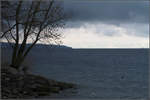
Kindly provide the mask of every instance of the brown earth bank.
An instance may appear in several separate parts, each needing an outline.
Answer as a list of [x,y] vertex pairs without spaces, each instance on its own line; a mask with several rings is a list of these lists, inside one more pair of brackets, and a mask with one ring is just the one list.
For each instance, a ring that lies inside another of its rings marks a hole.
[[76,85],[75,84],[62,82],[57,81],[49,79],[46,78],[38,75],[28,74],[21,74],[16,70],[14,68],[8,67],[2,67],[1,72],[1,98],[4,99],[17,99],[15,98],[22,99],[28,98],[30,99],[35,98],[39,98],[47,96],[51,96],[51,94],[62,92],[63,90],[70,89],[76,89]]

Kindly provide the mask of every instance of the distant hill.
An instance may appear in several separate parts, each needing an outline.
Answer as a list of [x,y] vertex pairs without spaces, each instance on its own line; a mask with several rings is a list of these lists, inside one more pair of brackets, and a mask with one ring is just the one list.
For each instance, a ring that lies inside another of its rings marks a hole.
[[[47,47],[50,48],[63,49],[71,49],[73,48],[63,45],[59,45],[49,44],[51,45],[45,44],[37,44],[32,48],[43,48]],[[5,42],[0,42],[1,49],[2,48],[11,48],[10,44],[9,44]],[[27,44],[27,48],[28,47],[32,44]]]

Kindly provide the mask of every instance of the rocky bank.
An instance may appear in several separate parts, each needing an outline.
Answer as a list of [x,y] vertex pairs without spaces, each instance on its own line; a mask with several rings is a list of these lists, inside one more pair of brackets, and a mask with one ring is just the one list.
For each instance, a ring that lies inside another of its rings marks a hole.
[[54,80],[47,79],[43,77],[38,75],[28,74],[21,74],[19,73],[14,69],[10,67],[6,67],[1,69],[1,90],[2,98],[5,99],[13,99],[18,98],[23,99],[28,98],[32,99],[33,98],[40,98],[45,96],[49,96],[53,93],[60,93],[58,92],[62,91],[66,89],[75,88],[77,87],[73,84],[63,82],[59,82]]

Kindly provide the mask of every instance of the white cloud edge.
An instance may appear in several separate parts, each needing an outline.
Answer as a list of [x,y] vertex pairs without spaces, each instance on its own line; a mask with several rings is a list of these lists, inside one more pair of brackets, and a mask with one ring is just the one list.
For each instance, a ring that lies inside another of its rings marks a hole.
[[[118,26],[114,25],[110,25],[101,23],[95,24],[91,24],[85,23],[84,25],[78,28],[67,28],[63,30],[64,37],[63,39],[64,45],[70,46],[74,48],[149,48],[149,37],[146,37],[135,35],[135,33],[141,30],[141,29],[145,31],[146,30],[146,32],[149,32],[147,25],[143,26],[140,27],[144,27],[140,29],[139,30],[134,28],[136,28],[136,23],[135,26],[131,25],[132,26],[130,30],[130,25],[124,25],[129,27]],[[117,33],[113,36],[105,35],[109,33],[107,32]],[[147,34],[149,33],[145,33]]]

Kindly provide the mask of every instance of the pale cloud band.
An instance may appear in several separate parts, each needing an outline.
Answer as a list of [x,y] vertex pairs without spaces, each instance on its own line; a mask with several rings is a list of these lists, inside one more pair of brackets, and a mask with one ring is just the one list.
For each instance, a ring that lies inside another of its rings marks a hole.
[[120,26],[108,24],[102,23],[98,22],[100,23],[95,24],[83,23],[85,24],[78,28],[65,28],[64,32],[63,30],[64,35],[64,39],[63,40],[64,44],[70,46],[74,48],[149,48],[149,36],[146,35],[148,34],[142,35],[144,34],[140,32],[149,32],[149,25],[147,24],[146,26],[144,23],[142,28],[133,28],[136,27],[141,26],[143,25],[133,24],[124,24]]

